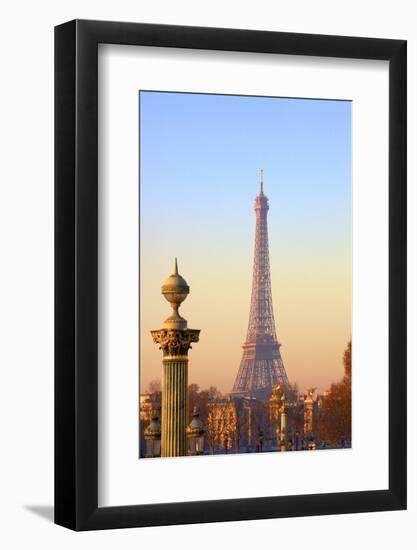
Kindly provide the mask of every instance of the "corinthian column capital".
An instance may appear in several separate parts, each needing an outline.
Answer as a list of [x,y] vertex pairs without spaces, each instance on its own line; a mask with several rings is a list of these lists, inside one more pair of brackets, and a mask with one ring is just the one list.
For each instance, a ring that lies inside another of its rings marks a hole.
[[159,344],[159,347],[163,352],[164,359],[167,356],[175,357],[180,356],[187,356],[192,343],[195,343],[199,341],[199,336],[200,330],[194,329],[176,330],[178,329],[167,329],[163,328],[163,329],[151,331],[151,333],[154,343]]

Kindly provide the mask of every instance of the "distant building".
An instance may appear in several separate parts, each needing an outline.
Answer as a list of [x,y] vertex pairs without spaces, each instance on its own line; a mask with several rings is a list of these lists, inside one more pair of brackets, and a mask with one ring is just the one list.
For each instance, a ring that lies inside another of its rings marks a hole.
[[237,453],[254,452],[258,447],[261,438],[263,450],[270,450],[276,444],[275,437],[269,430],[268,403],[252,397],[231,396],[227,398],[217,400],[208,404],[208,412],[206,430],[206,441],[209,452],[215,453],[232,452]]
[[140,408],[139,412],[140,420],[145,422],[145,423],[150,421],[151,417],[151,413],[153,404],[151,400],[151,394],[149,393],[143,393],[145,394],[140,394]]

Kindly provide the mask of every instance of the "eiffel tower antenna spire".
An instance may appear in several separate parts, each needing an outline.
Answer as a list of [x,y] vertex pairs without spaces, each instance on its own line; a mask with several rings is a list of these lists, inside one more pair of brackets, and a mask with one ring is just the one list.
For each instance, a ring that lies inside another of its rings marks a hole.
[[260,194],[263,194],[263,169],[261,169],[260,174]]
[[232,395],[248,396],[263,399],[269,398],[274,384],[280,384],[284,390],[289,389],[289,383],[280,352],[280,345],[277,339],[273,309],[270,275],[267,218],[269,207],[268,199],[263,192],[263,170],[261,170],[260,193],[255,199],[256,225],[252,288],[250,311],[246,340],[243,346],[243,353],[240,365],[232,391]]

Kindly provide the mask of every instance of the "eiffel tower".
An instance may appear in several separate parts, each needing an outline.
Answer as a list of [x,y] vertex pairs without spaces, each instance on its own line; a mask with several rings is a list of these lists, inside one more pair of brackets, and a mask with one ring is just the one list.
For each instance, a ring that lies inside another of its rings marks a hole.
[[238,372],[236,377],[231,396],[254,397],[258,399],[269,399],[274,384],[280,384],[284,389],[289,390],[289,384],[280,351],[280,344],[277,340],[273,310],[270,276],[267,215],[269,208],[268,200],[263,191],[263,171],[261,169],[260,192],[255,199],[256,226],[252,289],[250,312],[246,341],[243,346],[243,354]]

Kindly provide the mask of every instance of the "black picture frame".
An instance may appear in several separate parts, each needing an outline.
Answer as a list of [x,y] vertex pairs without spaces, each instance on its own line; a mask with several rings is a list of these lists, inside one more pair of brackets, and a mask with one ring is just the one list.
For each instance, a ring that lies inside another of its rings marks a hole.
[[[395,510],[406,509],[406,41],[215,28],[207,28],[79,20],[74,20],[55,27],[55,523],[76,530],[86,530],[316,515]],[[98,45],[103,43],[345,58],[388,60],[389,67],[389,488],[385,490],[221,500],[110,507],[98,507],[98,351],[97,347],[98,323]]]

